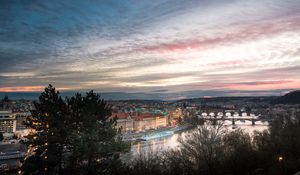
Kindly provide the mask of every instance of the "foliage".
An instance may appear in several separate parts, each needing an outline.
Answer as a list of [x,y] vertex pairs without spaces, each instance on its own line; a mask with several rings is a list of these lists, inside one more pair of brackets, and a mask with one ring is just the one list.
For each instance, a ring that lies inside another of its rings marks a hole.
[[69,99],[67,101],[70,114],[69,119],[69,130],[68,135],[70,136],[67,141],[71,144],[68,148],[70,151],[68,170],[73,174],[93,174],[97,173],[106,174],[112,174],[113,167],[122,164],[118,158],[120,152],[126,150],[126,145],[121,142],[121,137],[118,137],[119,132],[115,128],[116,123],[115,119],[110,119],[111,113],[110,108],[100,97],[100,96],[91,91],[84,96],[77,94]]
[[[291,174],[296,172],[300,170],[300,124],[300,112],[294,113],[288,113],[283,115],[279,115],[275,116],[277,119],[271,123],[268,131],[261,133],[256,133],[254,140],[255,140],[260,162],[269,173],[273,173],[273,171],[283,171],[283,173]],[[283,157],[283,161],[279,162],[278,159],[281,155]]]
[[32,116],[28,117],[25,122],[26,126],[35,130],[29,134],[25,143],[28,147],[28,151],[21,168],[22,174],[116,174],[120,172],[116,167],[123,166],[119,158],[119,153],[127,149],[127,145],[122,142],[117,129],[115,129],[116,121],[109,118],[111,113],[110,107],[106,103],[100,96],[91,91],[84,96],[77,94],[70,98],[63,100],[55,89],[50,84],[41,95],[38,102],[34,103],[36,109],[32,111]]
[[28,153],[23,162],[21,169],[25,174],[60,174],[62,167],[62,153],[63,147],[65,143],[66,137],[66,121],[67,107],[65,103],[59,95],[55,88],[50,85],[45,90],[39,97],[39,102],[34,102],[35,110],[31,111],[32,115],[25,120],[25,125],[35,130],[35,132],[31,132],[27,137],[28,140],[24,143],[28,146]]
[[223,171],[226,170],[226,172],[231,172],[229,173],[237,175],[244,174],[248,174],[254,170],[256,169],[256,154],[251,137],[249,134],[240,129],[238,129],[234,131],[227,134],[223,137],[224,147],[224,159],[222,165],[223,163]]
[[0,132],[0,142],[4,139],[3,134],[4,133]]
[[7,95],[6,94],[2,100],[2,103],[9,102],[10,101]]
[[226,133],[221,123],[217,124],[218,125],[206,124],[201,126],[197,128],[195,132],[190,136],[188,136],[186,140],[180,140],[181,148],[179,151],[182,155],[187,156],[186,161],[188,161],[191,166],[196,172],[203,173],[216,174],[218,170],[217,168],[220,164],[222,160],[222,151],[224,146],[222,143],[222,136]]
[[136,175],[141,175],[139,174],[148,175],[159,174],[163,174],[164,170],[165,170],[163,164],[163,158],[158,156],[153,153],[149,153],[147,154],[140,154],[138,158],[135,159],[132,163],[132,168],[129,174]]
[[7,106],[10,101],[10,100],[6,94],[3,99],[1,99],[0,103],[1,107],[5,110],[7,110]]

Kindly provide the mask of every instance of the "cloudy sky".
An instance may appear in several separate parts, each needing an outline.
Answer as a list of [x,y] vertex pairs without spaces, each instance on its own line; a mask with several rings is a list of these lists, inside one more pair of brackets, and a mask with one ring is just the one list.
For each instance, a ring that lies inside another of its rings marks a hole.
[[40,91],[51,82],[59,89],[63,91],[77,91],[93,89],[100,92],[170,93],[191,92],[197,97],[197,92],[211,92],[209,96],[243,95],[274,94],[300,88],[300,0],[150,0],[63,0],[42,1],[38,0],[0,0],[0,92],[25,92]]

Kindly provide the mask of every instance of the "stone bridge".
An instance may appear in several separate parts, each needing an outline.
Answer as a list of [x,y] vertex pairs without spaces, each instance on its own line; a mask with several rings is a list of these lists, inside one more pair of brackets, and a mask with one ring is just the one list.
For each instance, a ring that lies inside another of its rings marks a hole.
[[243,121],[247,120],[252,122],[252,125],[255,125],[255,122],[260,120],[259,115],[252,114],[244,112],[240,113],[242,112],[212,112],[208,113],[204,112],[200,114],[202,115],[197,115],[197,116],[199,119],[213,121],[214,123],[218,120],[223,120],[223,121],[227,120],[232,121],[232,125],[235,125],[235,121]]

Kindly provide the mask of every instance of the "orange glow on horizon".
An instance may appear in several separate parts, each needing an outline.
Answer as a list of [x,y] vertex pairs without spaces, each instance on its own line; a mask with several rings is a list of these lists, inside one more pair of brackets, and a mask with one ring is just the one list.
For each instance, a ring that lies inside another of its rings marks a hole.
[[[14,87],[0,87],[0,92],[38,92],[43,91],[46,86],[18,86]],[[57,90],[67,90],[70,88],[57,88]]]

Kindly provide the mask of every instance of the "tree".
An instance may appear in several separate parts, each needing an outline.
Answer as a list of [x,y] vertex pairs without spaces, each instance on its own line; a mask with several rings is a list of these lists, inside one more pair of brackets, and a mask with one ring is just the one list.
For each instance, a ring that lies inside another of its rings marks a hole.
[[35,132],[30,133],[27,137],[28,141],[24,142],[28,147],[28,154],[25,158],[21,168],[22,174],[60,174],[62,167],[62,159],[63,149],[66,138],[66,122],[65,118],[67,113],[67,107],[65,103],[59,95],[59,94],[51,84],[45,90],[39,97],[39,102],[34,102],[35,110],[31,111],[31,116],[26,118],[25,125],[35,130]]
[[[272,117],[277,119],[270,123],[269,131],[261,133],[256,133],[254,140],[258,151],[259,159],[265,170],[269,171],[270,174],[282,171],[287,174],[293,174],[300,170],[300,134],[300,111],[296,112],[281,114],[275,114],[277,115]],[[279,160],[279,156],[283,158],[283,160]]]
[[28,154],[25,158],[21,168],[22,174],[113,174],[122,173],[122,164],[119,158],[119,153],[127,148],[128,145],[122,142],[119,131],[116,127],[116,120],[111,118],[111,109],[101,97],[92,91],[88,92],[85,96],[78,94],[63,101],[53,86],[49,85],[39,97],[39,102],[34,103],[36,109],[31,111],[32,115],[26,119],[26,126],[36,130],[27,136],[28,140],[24,143],[28,146]]
[[68,173],[77,174],[108,174],[117,173],[115,171],[122,168],[118,153],[127,149],[127,145],[122,142],[119,136],[119,132],[116,128],[116,120],[111,118],[111,109],[104,100],[100,98],[100,96],[91,91],[84,96],[77,94],[69,99],[67,101],[70,114],[69,118],[68,139],[70,143],[70,148],[69,146],[70,153],[68,169]]
[[226,170],[232,174],[237,174],[235,175],[244,174],[251,174],[254,170],[258,168],[256,163],[256,156],[254,148],[251,137],[249,134],[240,129],[227,133],[223,138],[224,145],[225,145],[223,150],[224,152],[224,157],[223,166],[224,171]]
[[2,100],[2,103],[9,102],[10,101],[7,95],[6,94]]
[[10,102],[10,101],[7,95],[5,95],[5,96],[1,101],[3,109],[6,110],[9,102]]
[[220,171],[219,167],[223,157],[223,152],[224,146],[222,140],[222,138],[226,132],[226,131],[223,127],[222,123],[217,123],[217,125],[207,124],[208,123],[198,127],[196,131],[186,138],[186,140],[180,140],[181,149],[179,152],[182,156],[184,160],[190,164],[190,169],[194,169],[195,172],[202,174],[208,174],[212,175],[216,174]]
[[148,152],[150,153],[145,153],[139,154],[139,156],[131,162],[132,166],[129,174],[132,175],[157,175],[164,174],[164,171],[168,170],[168,167],[164,165],[162,157],[154,154],[153,152]]
[[0,142],[4,139],[3,134],[4,133],[0,132]]

